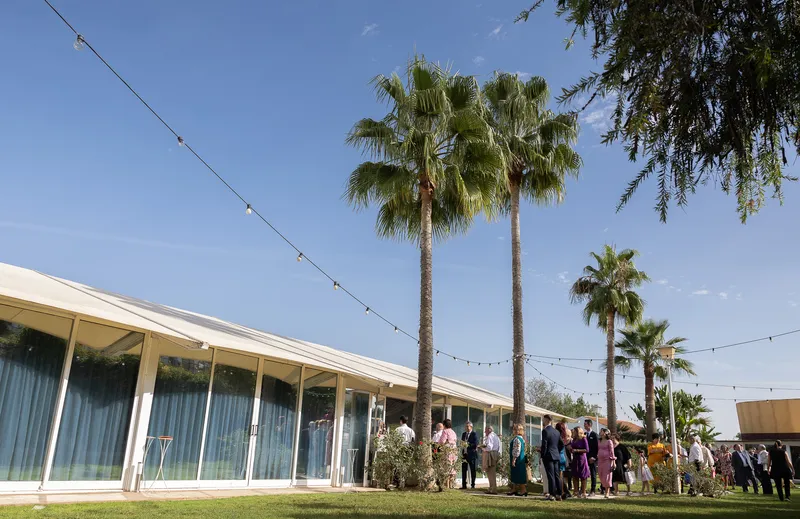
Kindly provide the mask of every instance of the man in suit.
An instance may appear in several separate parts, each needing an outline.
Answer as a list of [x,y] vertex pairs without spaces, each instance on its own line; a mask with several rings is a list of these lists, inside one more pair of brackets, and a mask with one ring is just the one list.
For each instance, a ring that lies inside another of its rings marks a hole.
[[590,418],[584,421],[584,428],[589,446],[587,454],[587,460],[589,464],[591,480],[591,484],[589,496],[593,496],[596,490],[597,472],[597,464],[596,464],[599,446],[599,439],[597,433],[592,430],[593,422]]
[[756,479],[754,469],[749,454],[745,451],[741,445],[735,445],[732,460],[735,476],[736,483],[741,486],[744,493],[749,493],[749,483],[753,482],[754,493],[758,495],[758,484]]
[[471,488],[475,488],[477,453],[478,440],[477,435],[473,429],[473,425],[469,420],[466,424],[466,429],[461,438],[462,444],[462,453],[463,457],[462,466],[462,489],[467,489],[467,473],[469,468]]
[[542,461],[544,465],[550,493],[549,500],[562,501],[562,483],[559,477],[559,472],[560,451],[564,446],[561,435],[556,429],[552,427],[552,417],[549,415],[544,415],[542,422],[544,427],[542,434],[542,441],[540,451]]

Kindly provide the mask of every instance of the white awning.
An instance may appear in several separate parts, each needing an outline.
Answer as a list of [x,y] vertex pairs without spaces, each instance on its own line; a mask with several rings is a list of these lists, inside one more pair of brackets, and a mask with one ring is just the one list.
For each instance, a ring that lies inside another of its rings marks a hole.
[[[304,341],[271,334],[212,317],[106,291],[31,270],[0,263],[0,295],[11,299],[45,306],[80,316],[98,319],[151,332],[187,347],[200,347],[206,345],[304,364],[317,368],[337,372],[386,385],[416,388],[417,372],[410,368]],[[470,403],[509,408],[513,407],[512,398],[463,382],[434,375],[433,390],[435,394],[445,395]],[[549,413],[557,418],[563,416],[528,404],[527,412],[539,415]]]

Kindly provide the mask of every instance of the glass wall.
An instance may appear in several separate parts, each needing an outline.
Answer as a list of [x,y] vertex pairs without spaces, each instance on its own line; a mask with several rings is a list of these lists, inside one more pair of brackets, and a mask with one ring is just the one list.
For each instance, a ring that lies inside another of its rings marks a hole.
[[503,439],[510,442],[513,436],[513,432],[511,429],[511,421],[512,411],[504,409],[502,411],[501,423],[502,433]]
[[51,477],[53,481],[104,480],[121,480],[125,452],[138,375],[141,352],[144,336],[140,333],[88,322],[81,322],[78,328],[77,340],[72,359],[63,412],[59,428]]
[[72,320],[8,306],[0,305],[0,481],[41,481],[45,454],[53,419],[62,369],[72,326]]
[[296,480],[321,480],[330,479],[333,448],[337,374],[306,368],[304,377],[303,386],[301,421],[301,428],[296,475]]
[[[343,483],[354,483],[359,484],[363,483],[364,475],[364,465],[366,456],[368,423],[369,419],[369,394],[347,389],[345,397],[344,419],[342,441],[342,462],[345,469]],[[355,450],[354,455],[349,453],[350,450]]]
[[369,470],[368,481],[371,482],[373,478],[372,473],[370,468],[375,457],[376,449],[375,440],[379,435],[384,433],[385,424],[384,420],[385,416],[385,396],[373,396],[371,406],[372,406],[370,432],[370,444],[368,445],[369,455],[368,472]]
[[456,435],[459,442],[465,429],[465,425],[468,420],[468,414],[469,408],[466,406],[457,406],[455,405],[451,407],[451,414],[452,428]]
[[261,480],[291,480],[291,466],[295,431],[297,402],[301,367],[266,361],[264,363],[260,399],[258,427],[256,433],[256,445],[252,479]]
[[386,425],[389,430],[393,430],[400,425],[400,417],[403,416],[407,417],[409,427],[413,427],[414,402],[392,398],[386,398]]
[[[161,436],[170,436],[174,439],[164,457],[163,474],[166,480],[197,480],[209,384],[211,376],[212,350],[188,350],[174,346],[163,345],[159,350],[161,354],[158,365],[147,436],[157,438]],[[145,482],[156,477],[161,459],[159,442],[156,438],[151,444],[145,461],[144,474]]]
[[250,444],[253,404],[256,382],[258,358],[217,350],[215,354],[211,400],[207,425],[201,475],[202,480],[242,480],[246,479],[248,453]]

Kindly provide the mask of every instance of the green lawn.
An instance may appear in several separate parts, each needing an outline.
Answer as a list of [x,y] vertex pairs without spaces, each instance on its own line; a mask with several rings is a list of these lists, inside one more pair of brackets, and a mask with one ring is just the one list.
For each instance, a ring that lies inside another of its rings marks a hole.
[[394,491],[385,493],[281,495],[196,501],[170,501],[48,506],[42,510],[33,510],[31,506],[0,508],[0,518],[96,518],[100,519],[123,518],[155,519],[159,517],[171,518],[288,518],[292,519],[345,518],[381,519],[390,517],[468,519],[553,517],[583,519],[593,516],[615,519],[637,518],[658,519],[699,517],[712,518],[800,518],[800,502],[782,503],[775,497],[745,495],[738,493],[719,499],[662,496],[608,500],[571,500],[562,503],[546,502],[536,499],[493,498],[453,491],[426,494]]

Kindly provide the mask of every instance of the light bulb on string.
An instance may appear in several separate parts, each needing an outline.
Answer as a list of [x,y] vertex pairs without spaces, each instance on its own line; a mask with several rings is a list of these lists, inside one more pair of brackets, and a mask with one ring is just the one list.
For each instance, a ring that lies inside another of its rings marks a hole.
[[304,256],[303,253],[299,253],[297,257],[297,261],[300,262],[302,261]]
[[179,147],[181,147],[185,146],[185,144],[184,139],[180,136],[178,136],[177,139]]
[[439,356],[440,353],[439,350],[436,350],[436,356]]
[[246,206],[246,211],[245,211],[247,215],[248,215],[252,214],[252,209],[251,204],[248,203]]
[[84,50],[85,46],[85,41],[82,35],[78,34],[76,39],[74,43],[73,44],[73,48],[78,51],[80,51]]
[[369,315],[370,311],[370,308],[368,307],[366,307],[365,311],[365,315]]
[[769,340],[771,343],[773,340],[773,339],[770,335]]
[[398,327],[395,326],[394,329],[395,333],[399,333],[399,331]]
[[468,361],[466,362],[467,366],[470,366],[470,361]]
[[339,289],[339,285],[337,281],[334,281],[333,286],[334,290],[338,290]]

